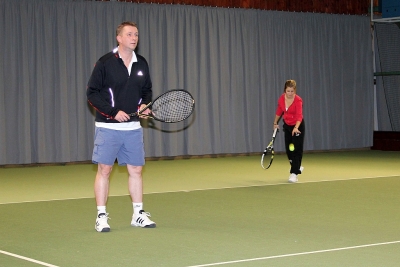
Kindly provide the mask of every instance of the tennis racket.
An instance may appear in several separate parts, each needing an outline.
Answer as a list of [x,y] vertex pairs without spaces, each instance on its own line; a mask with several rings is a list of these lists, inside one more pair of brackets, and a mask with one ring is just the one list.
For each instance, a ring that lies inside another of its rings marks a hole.
[[[276,135],[276,134],[278,130],[279,129],[275,128],[272,137],[272,139],[268,145],[265,149],[262,155],[261,160],[261,165],[263,169],[268,169],[271,165],[273,161],[274,155],[274,147],[273,147]],[[264,160],[267,160],[268,162],[268,158],[270,155],[270,160],[268,166],[265,167],[264,164]]]
[[[162,122],[170,123],[174,123],[182,121],[188,118],[192,114],[194,110],[194,106],[195,102],[192,96],[188,91],[181,89],[174,89],[166,92],[160,95],[153,101],[148,104],[142,109],[137,112],[129,114],[131,116],[135,116],[146,117]],[[142,112],[150,108],[151,112],[148,114],[144,114]]]

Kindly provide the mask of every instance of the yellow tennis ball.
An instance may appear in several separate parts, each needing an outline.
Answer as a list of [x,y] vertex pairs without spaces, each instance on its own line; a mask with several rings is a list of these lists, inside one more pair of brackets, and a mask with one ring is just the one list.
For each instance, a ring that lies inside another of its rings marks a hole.
[[289,145],[289,149],[290,151],[294,151],[295,148],[293,143],[292,143],[290,144]]

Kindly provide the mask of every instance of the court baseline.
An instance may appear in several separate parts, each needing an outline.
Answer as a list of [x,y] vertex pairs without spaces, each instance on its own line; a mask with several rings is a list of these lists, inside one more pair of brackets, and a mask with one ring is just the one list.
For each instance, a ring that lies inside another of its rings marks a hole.
[[239,263],[247,262],[264,260],[289,257],[304,255],[309,255],[313,254],[330,252],[348,250],[362,248],[370,247],[387,245],[400,243],[400,240],[396,241],[394,241],[379,243],[354,246],[330,249],[304,252],[289,254],[278,255],[274,256],[262,257],[246,259],[230,261],[222,262],[211,263],[207,264],[197,265],[186,266],[189,267],[205,267],[212,266],[225,265]]
[[[256,187],[269,186],[284,185],[293,186],[292,184],[286,182],[282,183],[271,183],[252,185],[235,186],[229,187],[218,187],[212,188],[194,189],[170,191],[160,191],[150,192],[144,193],[144,195],[157,194],[169,193],[188,192],[202,191],[213,190],[232,189],[239,188],[245,188]],[[355,178],[349,178],[330,180],[311,181],[301,182],[296,183],[298,184],[314,183],[329,182],[344,181],[353,180],[374,179],[381,178],[400,177],[400,173],[395,175],[383,176],[375,176]],[[71,200],[83,199],[94,198],[94,197],[85,197],[69,198],[40,200],[29,201],[9,202],[0,202],[0,205],[13,204],[25,203],[46,202],[56,201]],[[110,197],[128,196],[130,194],[123,194],[121,195],[108,195]]]

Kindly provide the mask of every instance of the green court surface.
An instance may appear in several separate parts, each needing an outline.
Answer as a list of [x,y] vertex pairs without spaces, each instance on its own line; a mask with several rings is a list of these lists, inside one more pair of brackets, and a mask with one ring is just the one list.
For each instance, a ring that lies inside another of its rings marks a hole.
[[244,156],[150,161],[146,163],[144,174],[145,185],[144,208],[152,214],[151,219],[157,223],[157,229],[145,229],[130,227],[132,208],[127,191],[127,175],[124,167],[115,166],[112,174],[110,195],[107,210],[110,214],[111,233],[97,233],[94,229],[96,211],[93,193],[93,182],[97,166],[89,164],[58,166],[0,168],[0,267],[27,266],[79,267],[104,266],[174,266],[178,267],[231,266],[400,266],[400,248],[400,152],[391,152],[364,150],[320,153],[305,153],[303,161],[304,171],[295,185],[287,183],[289,165],[285,155],[277,154],[271,169],[263,170],[260,165],[260,156]]

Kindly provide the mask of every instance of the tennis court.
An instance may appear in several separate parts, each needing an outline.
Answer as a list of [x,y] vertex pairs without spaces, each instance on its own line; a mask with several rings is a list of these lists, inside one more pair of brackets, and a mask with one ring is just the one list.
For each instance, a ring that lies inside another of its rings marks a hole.
[[51,266],[65,267],[96,266],[232,266],[398,266],[400,261],[400,193],[400,152],[362,150],[329,152],[305,153],[303,163],[305,169],[297,184],[287,183],[289,165],[284,154],[276,155],[272,167],[266,171],[261,168],[259,155],[147,161],[144,172],[144,208],[152,214],[151,219],[157,223],[155,230],[130,227],[132,208],[127,191],[127,175],[125,169],[115,166],[111,180],[110,196],[107,209],[110,214],[111,233],[99,233],[94,230],[96,211],[93,193],[93,182],[97,166],[89,164],[8,168],[0,168],[0,266],[14,267]]

